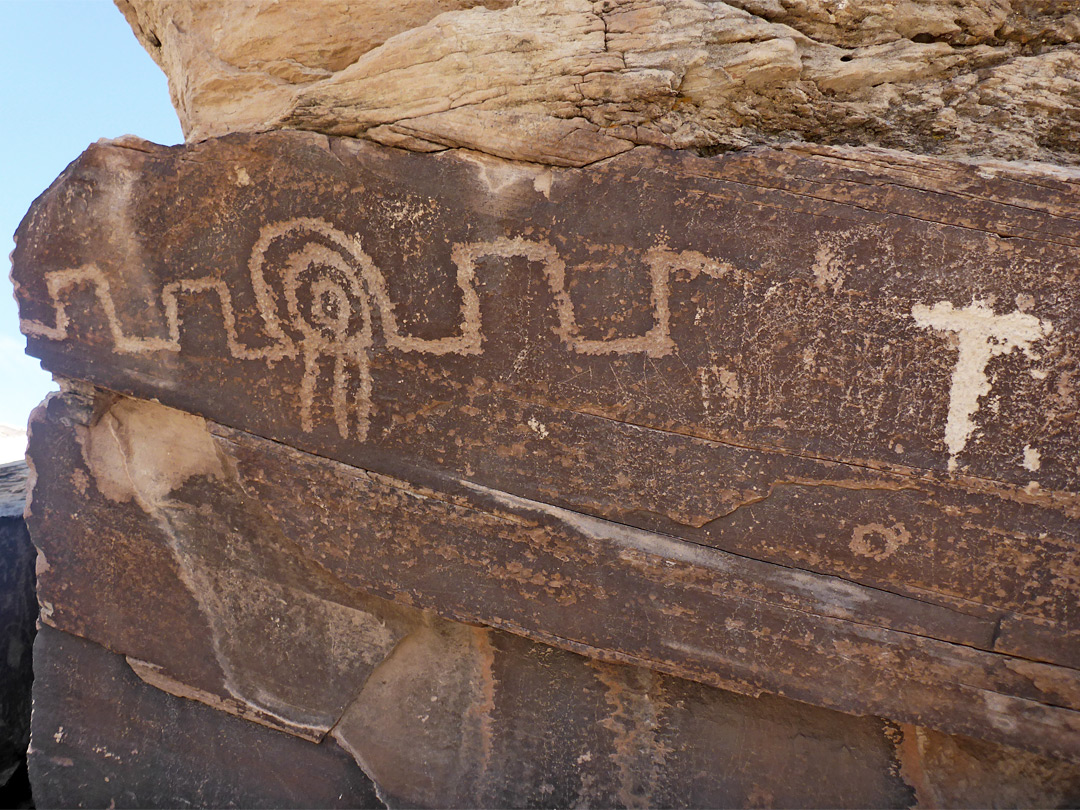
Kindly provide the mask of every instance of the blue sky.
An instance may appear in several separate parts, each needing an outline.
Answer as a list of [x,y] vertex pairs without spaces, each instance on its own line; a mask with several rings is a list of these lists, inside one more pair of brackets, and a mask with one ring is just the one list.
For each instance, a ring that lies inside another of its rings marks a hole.
[[[110,0],[0,0],[0,233],[5,257],[13,247],[12,234],[31,203],[87,145],[99,139],[133,134],[165,145],[182,142],[180,127],[170,103],[165,77],[138,43],[124,19]],[[36,360],[24,355],[25,341],[19,331],[12,289],[6,269],[0,281],[0,423],[23,427],[32,408],[55,386]]]

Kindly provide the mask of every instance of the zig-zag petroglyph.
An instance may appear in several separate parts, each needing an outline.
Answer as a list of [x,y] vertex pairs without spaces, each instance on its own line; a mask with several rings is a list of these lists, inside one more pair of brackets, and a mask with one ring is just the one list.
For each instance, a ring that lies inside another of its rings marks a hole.
[[[477,263],[485,257],[522,258],[541,266],[558,316],[558,336],[569,350],[586,355],[643,353],[658,358],[674,351],[670,331],[670,281],[680,271],[691,279],[703,274],[716,278],[733,275],[734,267],[692,251],[677,252],[656,246],[644,255],[650,273],[653,326],[643,334],[609,339],[582,338],[566,283],[566,265],[550,242],[517,237],[453,245],[451,256],[462,298],[459,333],[432,339],[403,334],[383,274],[364,250],[358,237],[351,237],[320,218],[296,218],[263,226],[248,262],[250,279],[268,345],[253,346],[242,341],[238,333],[232,293],[224,281],[207,277],[183,279],[165,284],[161,293],[166,337],[141,336],[128,333],[120,321],[109,282],[103,271],[94,265],[48,273],[46,283],[54,313],[54,325],[24,320],[21,325],[26,335],[57,341],[68,340],[71,320],[65,301],[66,292],[80,286],[91,286],[107,321],[116,352],[128,354],[181,351],[181,296],[211,292],[217,296],[230,355],[238,359],[271,362],[300,356],[305,370],[300,389],[301,427],[308,433],[314,429],[312,416],[322,364],[332,363],[329,397],[340,436],[366,439],[372,406],[372,382],[368,354],[373,338],[373,311],[377,313],[387,347],[401,351],[441,355],[480,355],[484,338],[476,276]],[[269,256],[279,240],[297,241],[274,274],[268,270]],[[280,303],[289,315],[287,324],[282,323]],[[286,325],[300,338],[291,338]]]
[[[587,355],[643,354],[654,359],[672,353],[670,294],[672,279],[706,277],[735,279],[738,269],[694,251],[674,251],[660,245],[645,252],[644,260],[649,272],[653,325],[642,334],[595,340],[581,336],[567,282],[567,267],[554,246],[547,241],[517,237],[452,245],[451,254],[461,298],[458,332],[437,338],[423,338],[403,332],[383,275],[357,238],[318,218],[297,218],[265,225],[252,249],[247,267],[266,342],[250,346],[238,334],[233,293],[224,281],[208,277],[183,279],[165,284],[160,294],[165,323],[164,336],[134,335],[123,328],[108,279],[101,269],[93,264],[48,273],[46,286],[54,312],[54,325],[23,320],[25,334],[58,342],[68,339],[71,317],[64,296],[75,287],[91,286],[107,321],[115,352],[130,354],[181,351],[182,297],[210,292],[217,297],[230,354],[236,359],[271,362],[300,357],[305,365],[299,393],[302,430],[314,431],[313,413],[321,376],[327,369],[332,382],[326,392],[340,436],[366,440],[373,406],[370,360],[375,314],[389,349],[435,355],[479,355],[483,350],[482,312],[477,287],[477,264],[486,257],[522,258],[541,267],[558,318],[557,335],[569,351]],[[915,305],[911,314],[920,327],[958,333],[960,351],[952,383],[945,439],[952,471],[972,432],[979,399],[990,390],[984,369],[990,358],[1019,348],[1028,352],[1032,343],[1051,333],[1051,325],[1023,312],[999,316],[977,303],[961,310],[941,302],[933,307]]]

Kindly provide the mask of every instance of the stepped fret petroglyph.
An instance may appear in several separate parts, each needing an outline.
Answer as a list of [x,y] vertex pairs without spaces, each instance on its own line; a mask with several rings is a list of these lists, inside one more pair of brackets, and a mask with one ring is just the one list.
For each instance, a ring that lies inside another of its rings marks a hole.
[[[265,226],[252,250],[248,269],[263,330],[270,343],[264,346],[248,345],[238,332],[232,292],[223,281],[207,277],[184,279],[164,285],[161,295],[166,337],[132,335],[121,324],[111,286],[103,271],[94,265],[48,273],[47,287],[54,312],[54,325],[24,319],[22,326],[27,335],[58,341],[68,340],[71,321],[64,295],[81,285],[91,285],[108,324],[115,352],[132,354],[181,351],[181,296],[210,292],[217,295],[229,351],[235,359],[271,362],[301,356],[305,369],[300,391],[302,430],[311,432],[319,377],[326,359],[332,363],[330,399],[340,436],[366,439],[372,405],[372,380],[367,353],[373,342],[372,304],[378,315],[386,345],[398,351],[466,355],[482,353],[483,338],[476,275],[478,261],[488,257],[523,258],[542,267],[558,317],[558,335],[569,350],[586,355],[643,353],[650,357],[662,357],[674,350],[670,332],[670,281],[680,271],[690,280],[702,274],[715,278],[736,275],[735,267],[691,250],[678,252],[657,246],[645,253],[654,323],[644,334],[606,339],[582,338],[566,281],[566,266],[554,246],[545,241],[516,237],[453,245],[451,256],[456,268],[456,284],[462,296],[459,334],[424,339],[402,331],[383,273],[364,250],[358,237],[351,237],[320,218],[297,218]],[[280,277],[271,276],[268,257],[277,242],[300,236],[300,244],[286,255]],[[278,305],[283,298],[289,318],[283,325]],[[349,380],[354,377],[358,384],[350,392]]]
[[[548,241],[518,237],[454,244],[450,253],[461,298],[458,333],[430,339],[403,331],[383,273],[365,250],[359,237],[346,234],[323,219],[303,217],[264,225],[249,257],[248,269],[266,345],[251,345],[239,336],[233,293],[224,281],[206,277],[182,279],[165,284],[160,295],[166,336],[131,334],[122,324],[108,278],[95,264],[48,273],[46,285],[54,312],[54,324],[23,320],[25,334],[59,342],[68,339],[72,318],[64,297],[75,287],[90,285],[108,324],[116,353],[181,352],[182,297],[209,292],[217,297],[229,352],[236,359],[268,362],[301,357],[305,369],[300,388],[301,427],[311,433],[320,376],[328,370],[332,381],[327,395],[340,436],[366,440],[372,408],[372,376],[369,365],[376,313],[387,348],[433,355],[475,355],[483,352],[482,314],[477,285],[477,265],[485,258],[523,259],[541,268],[558,318],[557,335],[567,350],[583,355],[642,355],[659,359],[675,350],[671,334],[671,282],[678,277],[741,278],[738,268],[695,251],[675,251],[658,244],[642,256],[648,271],[652,326],[641,334],[597,339],[582,336],[567,282],[567,264]],[[916,303],[910,314],[918,326],[957,334],[959,353],[953,375],[944,438],[952,471],[976,427],[972,420],[990,387],[985,368],[990,359],[1018,348],[1030,355],[1031,345],[1051,333],[1052,324],[1020,311],[1000,316],[978,301],[960,310],[943,301],[931,307]],[[275,262],[271,257],[283,244],[287,253]]]

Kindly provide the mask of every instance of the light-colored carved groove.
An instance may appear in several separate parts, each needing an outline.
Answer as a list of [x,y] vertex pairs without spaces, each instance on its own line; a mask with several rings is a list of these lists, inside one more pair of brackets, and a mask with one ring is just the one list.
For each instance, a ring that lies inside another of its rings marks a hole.
[[[461,301],[459,334],[429,339],[403,333],[382,272],[364,250],[358,236],[351,237],[320,218],[296,218],[264,226],[254,246],[247,266],[267,345],[249,345],[239,336],[232,291],[224,281],[208,277],[183,279],[166,284],[160,292],[167,337],[137,336],[126,331],[118,314],[108,278],[96,265],[50,272],[45,281],[54,315],[54,325],[23,319],[22,328],[27,335],[53,341],[69,340],[71,323],[64,296],[77,286],[92,285],[108,324],[115,351],[124,354],[181,351],[181,296],[213,293],[217,297],[229,351],[233,358],[271,363],[300,355],[305,367],[300,389],[301,427],[306,433],[314,430],[313,414],[320,374],[327,359],[332,363],[332,383],[329,395],[336,426],[342,438],[366,439],[373,403],[368,353],[373,342],[373,313],[377,312],[386,345],[393,350],[437,355],[476,355],[482,353],[484,336],[476,278],[477,262],[484,257],[523,258],[541,266],[558,316],[558,336],[570,351],[586,355],[643,353],[650,357],[664,357],[672,352],[670,295],[671,281],[680,272],[689,280],[703,274],[716,278],[737,276],[736,268],[693,251],[676,252],[659,245],[646,252],[644,259],[649,271],[653,324],[644,334],[606,339],[582,337],[567,284],[565,263],[549,242],[518,237],[454,245],[451,254]],[[300,239],[301,245],[288,252],[280,278],[272,278],[267,267],[270,249],[282,239]],[[328,268],[336,277],[322,275],[311,284],[313,324],[303,313],[299,295],[305,272],[312,268]],[[289,315],[288,332],[280,316],[280,301],[274,282],[278,282]],[[328,300],[327,309],[315,312],[315,298]],[[350,394],[350,377],[359,380]],[[350,326],[356,314],[360,328]]]

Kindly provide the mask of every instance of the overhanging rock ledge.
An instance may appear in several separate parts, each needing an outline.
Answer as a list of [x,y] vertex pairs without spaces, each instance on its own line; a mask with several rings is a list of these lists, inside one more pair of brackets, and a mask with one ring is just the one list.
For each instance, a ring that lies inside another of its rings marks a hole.
[[117,3],[166,73],[189,143],[167,148],[130,137],[91,145],[34,204],[19,230],[12,274],[29,349],[63,385],[32,417],[33,498],[27,521],[39,553],[40,632],[31,770],[39,802],[58,805],[161,804],[300,806],[800,806],[1069,805],[1080,801],[1080,429],[1076,420],[1080,321],[1076,261],[1080,184],[1073,169],[1077,18],[1054,3],[901,3],[673,2],[145,3]]

